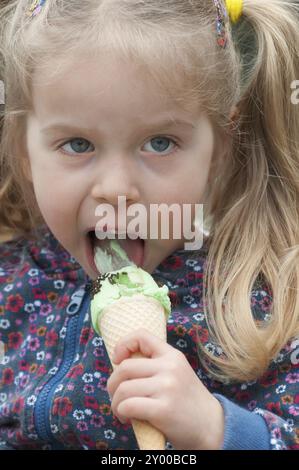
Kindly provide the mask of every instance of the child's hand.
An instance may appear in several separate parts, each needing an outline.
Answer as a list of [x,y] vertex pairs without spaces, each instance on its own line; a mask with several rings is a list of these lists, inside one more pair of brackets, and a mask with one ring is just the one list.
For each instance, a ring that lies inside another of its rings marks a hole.
[[[144,330],[140,329],[122,340],[116,346],[113,361],[117,366],[107,382],[108,393],[112,399],[112,412],[122,421],[133,418],[150,422],[153,426],[159,429],[177,450],[200,449],[221,449],[224,431],[224,420],[222,408],[218,401],[201,382],[184,356],[181,352]],[[140,351],[146,358],[130,358],[131,354]]]

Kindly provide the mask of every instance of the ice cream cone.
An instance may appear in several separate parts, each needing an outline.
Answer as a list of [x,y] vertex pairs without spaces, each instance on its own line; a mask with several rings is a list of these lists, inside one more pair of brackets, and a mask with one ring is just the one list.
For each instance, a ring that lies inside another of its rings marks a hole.
[[[147,329],[151,333],[166,342],[166,329],[167,319],[171,311],[171,306],[167,285],[159,286],[150,274],[134,265],[128,258],[125,252],[113,239],[110,244],[100,247],[96,247],[95,254],[95,263],[101,275],[93,282],[92,291],[91,311],[92,323],[95,330],[103,339],[113,368],[117,367],[112,360],[116,344],[124,337],[141,328]],[[132,424],[140,450],[165,450],[165,438],[161,432],[153,427],[149,422],[132,419]],[[130,357],[143,357],[138,352]]]
[[[113,368],[118,367],[113,364],[112,359],[116,345],[121,339],[137,329],[144,328],[157,337],[166,342],[166,318],[164,309],[160,302],[152,297],[141,294],[136,294],[130,297],[121,297],[103,309],[101,314],[98,319],[98,328],[104,341],[111,363]],[[163,434],[148,423],[149,422],[132,419],[132,424],[140,450],[165,450],[165,438]],[[141,353],[135,353],[130,357],[142,357]]]

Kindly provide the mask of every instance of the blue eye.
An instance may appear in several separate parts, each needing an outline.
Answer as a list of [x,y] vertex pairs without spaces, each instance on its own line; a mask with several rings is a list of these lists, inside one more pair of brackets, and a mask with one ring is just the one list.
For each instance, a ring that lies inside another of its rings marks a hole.
[[[159,155],[166,156],[174,152],[178,147],[177,143],[172,139],[162,136],[158,136],[151,139],[146,143],[144,147],[150,143],[151,149],[145,149],[145,151]],[[94,146],[87,140],[83,138],[73,138],[60,146],[59,148],[63,150],[63,152],[70,156],[72,156],[89,153],[95,150]]]
[[74,138],[64,144],[59,148],[70,146],[68,147],[76,153],[72,153],[68,150],[64,149],[65,153],[67,153],[71,155],[74,155],[84,153],[88,153],[94,151],[94,147],[92,151],[88,148],[91,146],[93,147],[91,143],[85,139],[81,138]]
[[[159,136],[149,140],[146,145],[150,143],[155,152],[164,152],[170,147],[170,143],[175,149],[177,146],[176,142],[167,137]],[[166,155],[172,153],[173,148],[171,148],[171,150],[167,153],[163,155]],[[152,152],[152,149],[148,151]]]

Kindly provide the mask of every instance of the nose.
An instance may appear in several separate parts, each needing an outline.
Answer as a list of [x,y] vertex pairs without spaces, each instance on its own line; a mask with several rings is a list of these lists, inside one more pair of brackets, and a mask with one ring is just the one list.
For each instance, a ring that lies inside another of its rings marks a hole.
[[117,205],[118,201],[118,196],[125,196],[128,203],[134,203],[140,200],[140,194],[138,181],[137,181],[135,169],[127,161],[119,159],[116,161],[111,158],[110,162],[106,160],[106,164],[104,168],[102,167],[97,175],[91,191],[91,194],[94,199],[114,205]]

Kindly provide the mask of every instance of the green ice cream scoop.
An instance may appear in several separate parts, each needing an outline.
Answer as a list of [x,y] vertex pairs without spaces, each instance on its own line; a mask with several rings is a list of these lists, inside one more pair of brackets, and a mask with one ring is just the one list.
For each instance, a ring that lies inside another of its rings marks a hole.
[[115,271],[99,276],[93,286],[93,298],[91,302],[91,314],[93,327],[98,334],[102,335],[99,329],[100,317],[106,307],[110,305],[122,297],[132,297],[133,295],[140,294],[154,298],[163,306],[165,315],[167,320],[171,310],[171,303],[168,294],[169,291],[166,285],[159,287],[151,275],[134,265],[125,267]]

